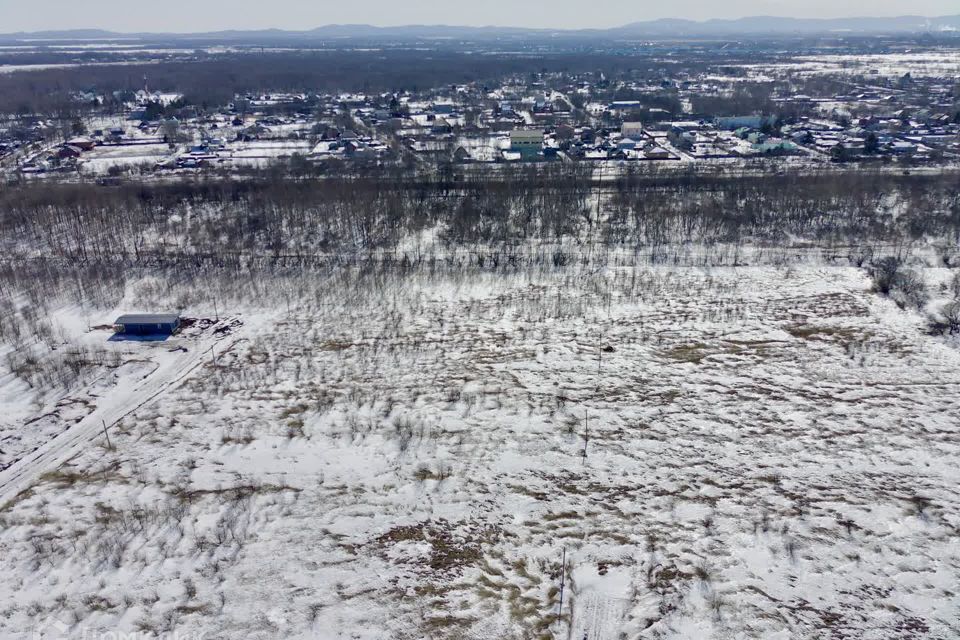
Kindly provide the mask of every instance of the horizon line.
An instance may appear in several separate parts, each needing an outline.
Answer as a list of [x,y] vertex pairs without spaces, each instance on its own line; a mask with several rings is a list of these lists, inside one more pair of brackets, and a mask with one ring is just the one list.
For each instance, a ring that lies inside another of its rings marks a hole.
[[424,28],[437,28],[483,30],[503,30],[577,33],[611,31],[637,25],[651,25],[674,22],[696,25],[706,25],[720,23],[733,23],[761,19],[797,22],[817,22],[894,20],[915,19],[935,20],[960,18],[959,13],[940,15],[906,14],[890,15],[856,15],[837,17],[802,17],[768,14],[752,14],[731,18],[713,18],[701,19],[677,17],[667,17],[634,21],[607,27],[585,27],[579,28],[561,27],[518,26],[506,24],[488,24],[478,25],[447,23],[413,23],[377,24],[366,22],[356,22],[328,23],[301,29],[269,26],[259,27],[228,27],[191,31],[163,30],[159,31],[141,30],[120,30],[94,26],[21,30],[0,33],[4,37],[51,33],[100,32],[115,35],[201,35],[234,32],[253,32],[272,31],[286,33],[306,33],[331,28],[366,28],[382,30]]

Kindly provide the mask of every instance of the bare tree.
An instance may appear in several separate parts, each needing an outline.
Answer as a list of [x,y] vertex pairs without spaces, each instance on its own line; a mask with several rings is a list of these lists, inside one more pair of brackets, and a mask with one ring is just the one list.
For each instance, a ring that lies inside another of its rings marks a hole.
[[951,335],[960,332],[960,300],[954,300],[947,303],[942,307],[941,311],[948,326]]

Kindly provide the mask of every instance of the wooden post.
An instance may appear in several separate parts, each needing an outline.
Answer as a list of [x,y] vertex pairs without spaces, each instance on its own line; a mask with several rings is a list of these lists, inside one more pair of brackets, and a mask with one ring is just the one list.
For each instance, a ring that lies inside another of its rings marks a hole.
[[589,428],[588,413],[585,409],[585,425],[584,442],[584,446],[582,454],[585,463],[587,455],[587,450],[589,439]]
[[[603,342],[603,334],[601,331],[598,344],[598,378],[601,373],[602,366]],[[598,387],[599,385],[599,379],[598,381]]]
[[[600,222],[601,202],[602,188],[603,187],[602,183],[605,167],[603,161],[600,164],[597,192],[596,215],[596,220],[598,225]],[[591,226],[591,232],[592,230],[592,224]]]
[[108,430],[105,421],[106,420],[102,420],[102,424],[108,447],[108,449],[113,449],[109,436]]
[[557,617],[558,623],[562,617],[563,599],[564,595],[565,579],[565,546],[562,552],[561,575],[560,577],[561,581],[560,590],[559,607]]

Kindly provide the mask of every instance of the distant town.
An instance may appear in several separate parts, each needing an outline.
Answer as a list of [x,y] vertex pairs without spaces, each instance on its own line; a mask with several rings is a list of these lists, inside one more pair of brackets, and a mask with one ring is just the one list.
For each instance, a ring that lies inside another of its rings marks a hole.
[[218,105],[200,104],[173,84],[155,88],[148,73],[132,87],[106,92],[93,87],[69,93],[72,116],[22,113],[9,116],[0,127],[0,165],[8,176],[84,176],[106,178],[176,172],[257,170],[280,164],[300,173],[323,172],[354,166],[594,162],[653,163],[659,166],[767,161],[789,164],[866,163],[921,165],[952,163],[960,159],[960,68],[957,51],[941,47],[880,55],[793,56],[788,63],[725,63],[672,72],[667,64],[656,64],[640,73],[554,71],[506,74],[497,81],[454,83],[426,88],[362,92],[308,91],[246,91]]

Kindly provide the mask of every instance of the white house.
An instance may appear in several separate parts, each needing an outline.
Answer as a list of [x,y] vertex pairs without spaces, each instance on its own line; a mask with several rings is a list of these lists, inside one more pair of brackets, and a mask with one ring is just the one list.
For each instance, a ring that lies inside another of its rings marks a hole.
[[523,157],[527,157],[538,154],[543,149],[544,137],[542,130],[532,129],[519,129],[510,132],[510,151],[522,153]]
[[624,122],[621,127],[621,133],[624,138],[630,138],[636,140],[641,138],[643,134],[643,127],[642,123],[636,122]]

